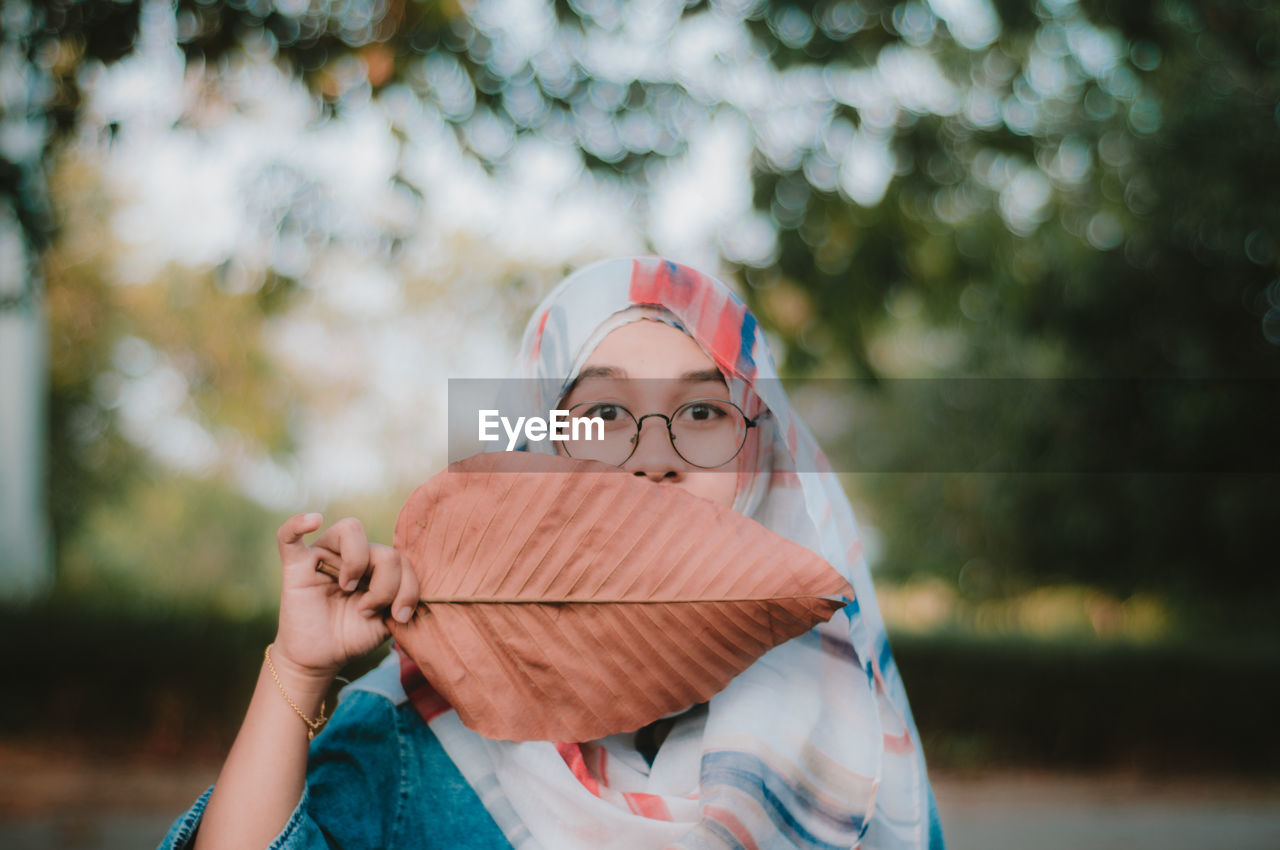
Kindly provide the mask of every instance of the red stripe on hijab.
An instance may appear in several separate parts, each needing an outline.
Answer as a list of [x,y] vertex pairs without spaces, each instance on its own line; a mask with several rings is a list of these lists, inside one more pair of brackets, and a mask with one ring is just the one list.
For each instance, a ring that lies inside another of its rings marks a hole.
[[573,774],[584,787],[596,796],[600,796],[598,781],[587,768],[580,744],[567,742],[555,742],[556,749]]
[[625,792],[623,796],[632,812],[647,818],[658,820],[671,821],[672,817],[665,802],[660,796],[651,794],[635,792]]

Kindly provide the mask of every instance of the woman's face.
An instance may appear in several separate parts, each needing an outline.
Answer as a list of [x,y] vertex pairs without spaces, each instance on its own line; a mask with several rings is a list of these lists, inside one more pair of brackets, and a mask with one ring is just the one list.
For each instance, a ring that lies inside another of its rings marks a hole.
[[[629,410],[637,419],[653,412],[669,416],[686,401],[711,398],[729,400],[727,387],[720,371],[693,339],[674,327],[655,320],[637,320],[611,331],[593,351],[560,407],[567,408],[586,401],[615,403]],[[643,421],[635,451],[620,468],[663,485],[675,486],[690,493],[731,508],[736,491],[741,454],[723,466],[710,470],[692,466],[674,451],[663,419],[652,417]]]

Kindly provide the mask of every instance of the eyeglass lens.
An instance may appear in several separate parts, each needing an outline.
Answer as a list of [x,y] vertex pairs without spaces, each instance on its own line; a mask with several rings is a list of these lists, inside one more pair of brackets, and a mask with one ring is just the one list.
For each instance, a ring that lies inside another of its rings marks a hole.
[[[745,440],[748,427],[745,417],[739,409],[731,403],[714,399],[699,399],[682,404],[670,415],[668,431],[674,451],[689,464],[702,468],[715,468],[727,464],[738,454]],[[632,413],[620,405],[604,402],[583,402],[570,408],[570,418],[599,418],[604,425],[587,424],[575,434],[570,430],[571,439],[564,443],[567,454],[575,458],[596,460],[613,465],[621,465],[628,460],[638,444],[640,425]],[[666,417],[652,415],[661,420]]]

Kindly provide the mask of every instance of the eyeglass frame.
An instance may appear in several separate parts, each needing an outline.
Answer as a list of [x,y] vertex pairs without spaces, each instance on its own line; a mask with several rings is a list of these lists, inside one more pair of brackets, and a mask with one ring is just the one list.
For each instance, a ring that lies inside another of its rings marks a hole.
[[[707,397],[686,401],[677,406],[670,416],[655,412],[636,417],[632,411],[621,403],[601,400],[578,402],[568,409],[571,411],[584,405],[606,405],[622,409],[635,422],[635,437],[632,442],[632,448],[628,455],[615,465],[620,467],[631,459],[638,448],[644,420],[654,417],[662,419],[666,426],[669,444],[674,452],[686,463],[698,469],[713,470],[727,465],[738,457],[746,443],[749,430],[758,426],[760,419],[767,415],[767,410],[754,418],[749,417],[738,405],[726,399]],[[728,459],[714,466],[704,466],[689,460],[678,448],[672,428],[675,415],[685,408],[696,404],[710,402],[728,405],[738,412],[745,424],[743,435],[739,445]],[[568,457],[573,457],[566,445],[564,449]]]

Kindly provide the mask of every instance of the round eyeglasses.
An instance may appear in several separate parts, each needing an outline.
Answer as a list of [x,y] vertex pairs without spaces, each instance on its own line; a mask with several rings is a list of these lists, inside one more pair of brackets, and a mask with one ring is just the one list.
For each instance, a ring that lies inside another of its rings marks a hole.
[[617,466],[624,464],[635,452],[644,420],[652,417],[664,420],[672,447],[679,457],[692,466],[711,470],[726,465],[736,457],[745,443],[748,430],[757,425],[758,419],[749,419],[734,403],[721,399],[704,398],[685,402],[669,416],[651,412],[638,418],[617,402],[587,401],[573,405],[569,410],[570,420],[581,418],[588,420],[581,432],[574,428],[574,438],[564,442],[565,453],[574,458],[595,460]]

